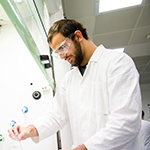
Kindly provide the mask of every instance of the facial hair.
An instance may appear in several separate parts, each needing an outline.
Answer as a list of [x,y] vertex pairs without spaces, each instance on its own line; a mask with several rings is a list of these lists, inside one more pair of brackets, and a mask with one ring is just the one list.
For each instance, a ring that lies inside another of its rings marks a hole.
[[74,38],[74,45],[76,50],[74,54],[75,59],[74,62],[72,62],[70,63],[74,66],[78,66],[82,63],[83,59],[82,49],[80,43],[76,40]]

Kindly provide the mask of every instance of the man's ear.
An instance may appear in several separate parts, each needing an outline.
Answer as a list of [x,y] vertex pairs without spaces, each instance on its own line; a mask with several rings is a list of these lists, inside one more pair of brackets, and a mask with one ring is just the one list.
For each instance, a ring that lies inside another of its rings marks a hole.
[[83,40],[83,36],[80,30],[77,30],[74,32],[75,38],[78,42],[81,42]]

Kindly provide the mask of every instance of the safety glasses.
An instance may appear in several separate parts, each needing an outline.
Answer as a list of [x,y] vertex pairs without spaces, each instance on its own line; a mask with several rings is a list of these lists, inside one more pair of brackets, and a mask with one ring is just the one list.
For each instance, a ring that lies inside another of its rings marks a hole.
[[54,50],[53,51],[53,56],[54,56],[58,58],[61,58],[59,57],[65,55],[68,51],[72,41],[72,38],[74,34],[75,33],[71,33],[58,47]]

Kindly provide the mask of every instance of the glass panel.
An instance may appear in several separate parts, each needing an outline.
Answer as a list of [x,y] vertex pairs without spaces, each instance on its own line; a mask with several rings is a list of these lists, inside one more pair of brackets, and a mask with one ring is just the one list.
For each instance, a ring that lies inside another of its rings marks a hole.
[[[13,0],[0,0],[0,2],[5,11],[16,29],[22,39],[33,57],[36,62],[52,88],[53,90],[54,88],[54,82],[52,78],[49,74],[49,72],[45,69],[44,65],[40,60],[40,55],[44,53],[48,53],[49,49],[49,48],[44,31],[40,25],[41,25],[40,20],[38,23],[38,19],[35,18],[38,16],[35,16],[32,14],[36,12],[36,10],[30,10],[30,4],[28,7],[28,3],[32,1],[30,0],[23,1],[21,0],[16,0],[16,4]],[[41,36],[36,36],[37,31],[38,32],[40,32]],[[36,25],[39,24],[38,26]],[[40,41],[40,45],[39,43]]]

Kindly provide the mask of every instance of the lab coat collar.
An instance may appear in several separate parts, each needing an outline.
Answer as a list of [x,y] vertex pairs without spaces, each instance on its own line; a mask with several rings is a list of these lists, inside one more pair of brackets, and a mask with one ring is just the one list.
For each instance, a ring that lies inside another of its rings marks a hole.
[[94,52],[89,61],[90,62],[97,62],[101,56],[105,49],[106,48],[102,45],[101,45],[99,46],[98,46],[96,50]]
[[[87,66],[91,63],[89,62],[97,62],[101,56],[105,49],[106,48],[102,45],[101,45],[99,46],[98,46],[96,50],[95,50],[88,63]],[[73,67],[77,69],[79,68],[77,67]]]

